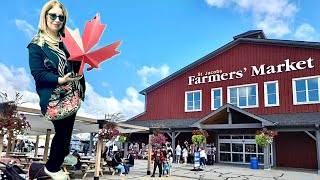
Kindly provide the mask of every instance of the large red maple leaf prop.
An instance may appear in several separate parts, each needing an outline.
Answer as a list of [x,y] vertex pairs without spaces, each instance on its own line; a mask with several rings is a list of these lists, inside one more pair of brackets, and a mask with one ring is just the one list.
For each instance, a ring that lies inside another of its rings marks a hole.
[[88,52],[99,42],[102,35],[106,27],[106,24],[100,24],[100,17],[99,12],[90,22],[86,22],[83,36],[81,39],[80,34],[78,29],[72,30],[66,27],[65,33],[65,37],[62,39],[64,43],[70,54],[69,60],[74,61],[81,61],[81,66],[78,74],[83,74],[83,71],[85,63],[89,64],[91,67],[87,68],[87,72],[94,68],[98,68],[100,63],[107,60],[120,53],[120,52],[116,51],[117,47],[121,44],[121,40],[94,51]]

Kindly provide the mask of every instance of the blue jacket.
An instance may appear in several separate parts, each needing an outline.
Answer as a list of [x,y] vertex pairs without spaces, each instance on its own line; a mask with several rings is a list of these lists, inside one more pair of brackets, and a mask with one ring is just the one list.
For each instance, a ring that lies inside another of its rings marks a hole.
[[[29,50],[29,65],[31,73],[34,78],[37,92],[39,96],[40,100],[40,105],[42,114],[45,114],[49,100],[54,89],[59,85],[58,80],[59,75],[58,74],[58,66],[59,60],[55,53],[54,54],[47,43],[46,43],[42,34],[38,33],[32,40],[27,47]],[[71,71],[78,72],[80,68],[81,62],[77,62],[73,61],[72,62],[68,61],[67,68],[65,69],[66,73]],[[84,77],[80,80],[81,87],[82,85],[81,96],[82,100],[84,100],[85,94],[84,95],[85,89],[85,82]],[[66,55],[67,59],[71,56],[70,55],[67,50],[62,41],[59,45],[60,49],[64,51]]]

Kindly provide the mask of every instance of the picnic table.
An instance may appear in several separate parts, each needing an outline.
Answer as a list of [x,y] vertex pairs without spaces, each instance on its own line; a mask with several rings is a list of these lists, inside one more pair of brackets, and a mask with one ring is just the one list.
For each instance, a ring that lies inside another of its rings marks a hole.
[[[80,160],[81,163],[85,165],[84,167],[82,164],[83,170],[82,168],[82,173],[84,174],[82,179],[84,179],[86,177],[87,173],[94,173],[95,171],[95,161],[93,160]],[[102,169],[100,164],[99,173],[99,175],[100,173],[102,177],[103,175]]]
[[80,159],[83,160],[89,160],[93,159],[93,157],[87,156],[80,156]]

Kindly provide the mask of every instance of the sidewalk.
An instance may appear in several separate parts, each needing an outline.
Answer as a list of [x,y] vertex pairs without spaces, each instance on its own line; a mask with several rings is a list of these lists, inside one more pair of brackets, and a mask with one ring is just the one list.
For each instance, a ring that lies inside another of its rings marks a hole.
[[[277,169],[265,170],[261,169],[257,170],[253,170],[248,167],[241,167],[229,165],[221,164],[217,164],[212,166],[208,166],[202,171],[189,171],[194,168],[192,164],[183,165],[185,164],[173,164],[172,173],[171,177],[162,176],[161,178],[158,177],[158,169],[157,169],[155,178],[150,178],[152,177],[146,175],[147,167],[147,160],[135,160],[135,166],[130,169],[130,173],[125,177],[121,177],[117,175],[112,176],[109,170],[104,171],[104,176],[99,178],[103,180],[107,179],[114,180],[123,180],[127,179],[138,180],[156,180],[161,179],[174,180],[196,180],[194,179],[203,180],[320,180],[320,175],[316,174],[316,171],[305,171],[281,170]],[[88,174],[85,180],[93,179],[93,173]],[[76,175],[76,179],[81,179],[82,175],[80,171]]]

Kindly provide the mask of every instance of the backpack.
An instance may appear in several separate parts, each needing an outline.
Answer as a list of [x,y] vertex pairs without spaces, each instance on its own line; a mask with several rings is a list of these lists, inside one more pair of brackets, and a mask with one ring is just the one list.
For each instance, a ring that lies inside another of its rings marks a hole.
[[[17,165],[7,164],[5,168],[2,172],[0,176],[1,176],[1,179],[10,180],[24,180],[28,179],[27,177],[27,173],[26,173],[19,167]],[[1,164],[5,164],[1,162],[0,162]]]

